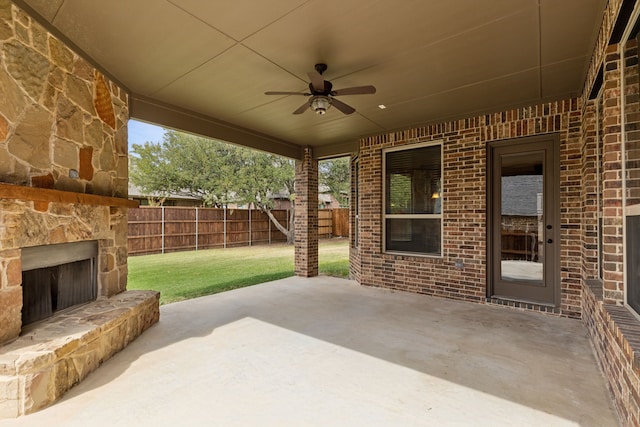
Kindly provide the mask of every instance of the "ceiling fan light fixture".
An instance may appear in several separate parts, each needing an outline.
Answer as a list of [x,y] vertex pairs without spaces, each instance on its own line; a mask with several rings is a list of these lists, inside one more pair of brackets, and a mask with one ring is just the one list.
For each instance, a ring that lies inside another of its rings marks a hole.
[[308,109],[312,109],[317,115],[324,115],[331,106],[345,115],[353,114],[356,110],[354,108],[335,97],[346,95],[355,95],[376,94],[376,88],[371,85],[343,88],[334,91],[332,83],[324,79],[322,75],[327,68],[326,64],[316,64],[314,72],[307,73],[310,79],[309,88],[309,92],[269,91],[265,92],[265,95],[273,95],[282,96],[295,95],[309,97],[306,103],[301,105],[291,114],[298,115],[302,114]]
[[314,96],[311,100],[310,105],[313,111],[320,115],[324,115],[331,105],[331,101],[329,97],[325,96]]

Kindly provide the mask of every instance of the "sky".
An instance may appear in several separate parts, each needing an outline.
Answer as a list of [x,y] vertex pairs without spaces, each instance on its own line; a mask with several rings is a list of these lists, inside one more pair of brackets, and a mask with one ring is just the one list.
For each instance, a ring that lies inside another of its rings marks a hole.
[[143,144],[147,141],[157,143],[162,141],[164,132],[164,128],[131,119],[128,123],[129,152],[131,152],[133,144]]

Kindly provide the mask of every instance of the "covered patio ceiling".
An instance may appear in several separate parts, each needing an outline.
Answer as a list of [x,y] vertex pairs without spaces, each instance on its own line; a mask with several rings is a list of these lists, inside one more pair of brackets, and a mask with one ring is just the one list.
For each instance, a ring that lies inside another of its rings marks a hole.
[[[327,157],[357,151],[357,140],[364,136],[580,95],[606,0],[402,0],[268,0],[203,1],[197,0],[115,0],[100,2],[81,0],[12,0],[19,6],[39,16],[41,22],[81,52],[92,62],[131,93],[131,117],[296,158],[300,157],[302,147],[312,146],[317,157]],[[307,111],[299,116],[291,114],[308,99],[301,96],[266,96],[264,91],[308,91],[309,73],[320,62],[329,64],[324,76],[336,89],[373,84],[378,89],[374,95],[346,95],[339,98],[356,109],[356,113],[346,116],[333,107],[323,116]]]

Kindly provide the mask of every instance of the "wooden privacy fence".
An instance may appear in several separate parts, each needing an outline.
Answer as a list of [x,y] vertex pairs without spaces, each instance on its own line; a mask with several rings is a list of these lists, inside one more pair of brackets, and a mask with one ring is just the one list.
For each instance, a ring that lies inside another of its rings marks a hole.
[[[277,243],[286,242],[286,236],[273,225],[266,214],[258,210],[218,208],[170,207],[144,207],[128,209],[128,255],[136,255],[205,249]],[[348,209],[332,210],[346,212],[336,215],[330,209],[320,209],[318,213],[319,217],[319,237],[348,237]],[[289,210],[272,210],[273,215],[288,229]]]

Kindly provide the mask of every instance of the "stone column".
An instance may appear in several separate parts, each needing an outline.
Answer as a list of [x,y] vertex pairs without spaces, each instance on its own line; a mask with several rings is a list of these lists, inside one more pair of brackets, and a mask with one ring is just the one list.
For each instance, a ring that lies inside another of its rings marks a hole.
[[302,277],[312,277],[318,275],[318,161],[312,157],[312,148],[308,147],[304,150],[303,160],[296,162],[295,201],[295,219],[294,223],[295,239],[295,275]]
[[21,329],[22,291],[21,285],[22,283],[21,251],[17,249],[6,250],[0,251],[0,345],[17,337],[20,333]]

